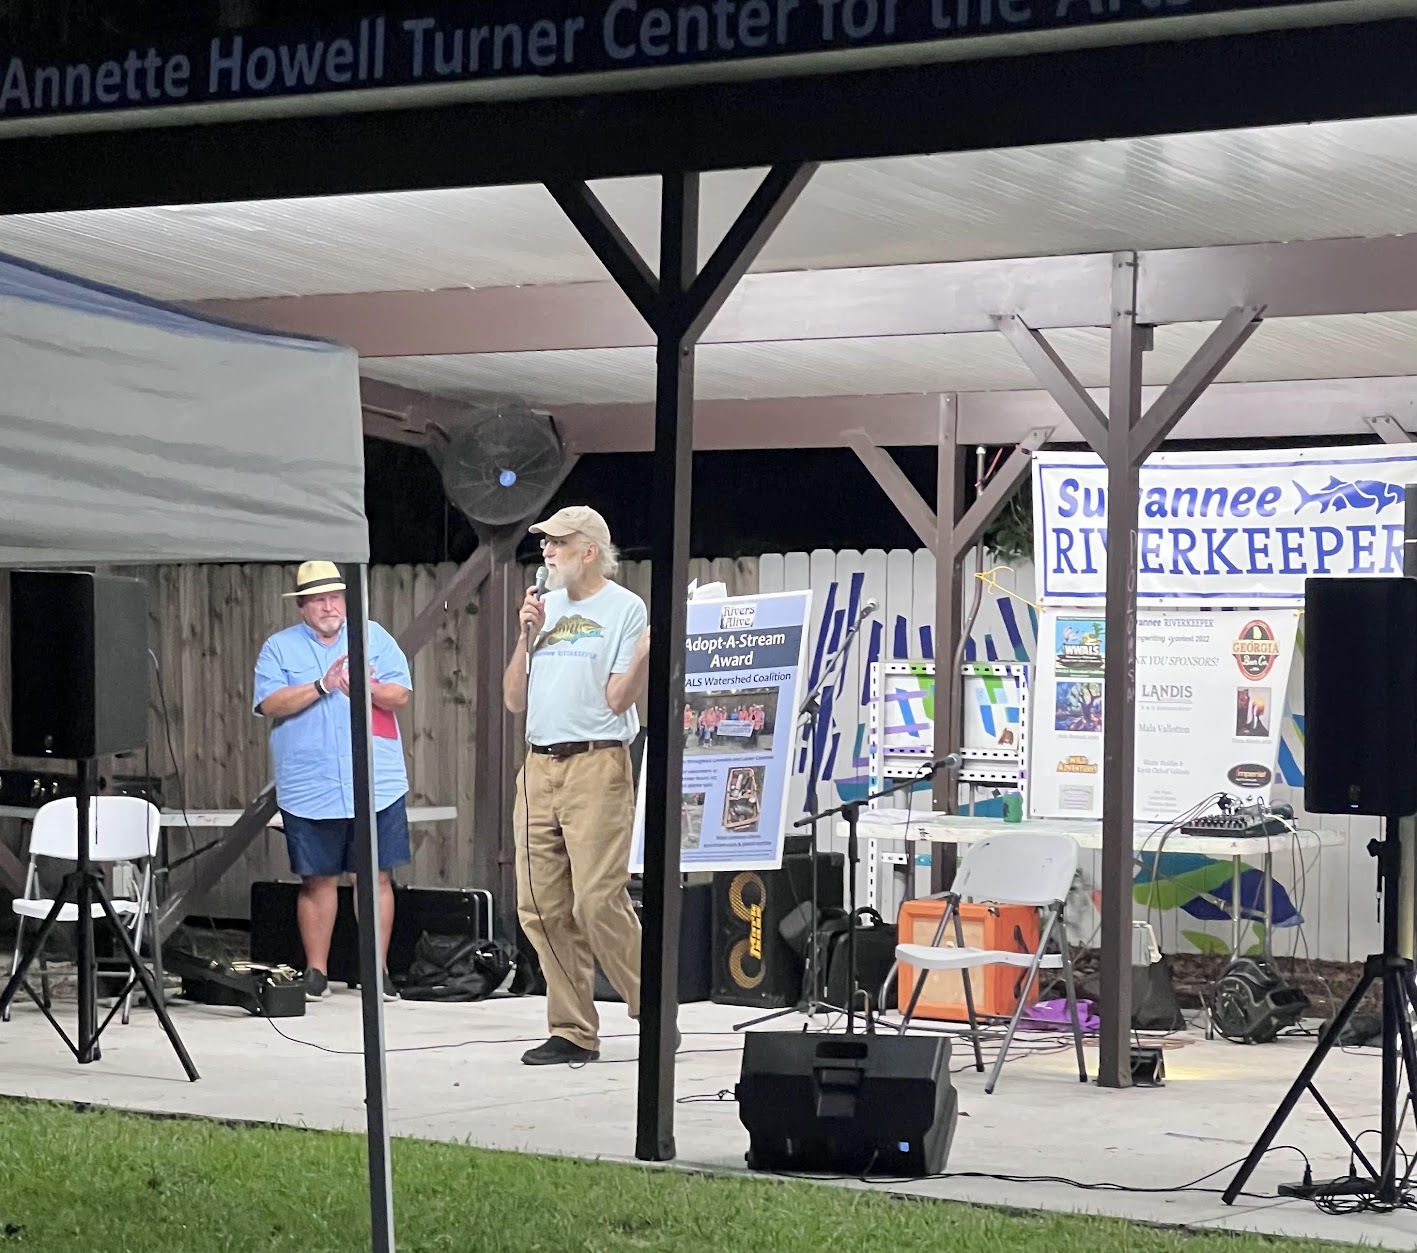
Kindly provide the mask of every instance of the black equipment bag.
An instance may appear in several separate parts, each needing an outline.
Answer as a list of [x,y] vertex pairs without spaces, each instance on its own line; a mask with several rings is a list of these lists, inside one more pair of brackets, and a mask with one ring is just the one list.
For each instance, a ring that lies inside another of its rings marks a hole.
[[[877,1003],[878,995],[894,961],[898,937],[898,926],[886,923],[879,911],[869,906],[856,909],[855,970],[857,991],[865,992],[874,1013],[880,1013],[883,1007]],[[827,974],[826,1003],[846,1010],[849,993],[849,916],[842,911],[839,916],[825,918],[819,930],[819,943],[822,962]]]
[[518,965],[516,951],[504,942],[453,935],[423,932],[416,943],[414,957],[400,990],[402,999],[432,1001],[475,1001],[488,998],[510,979]]

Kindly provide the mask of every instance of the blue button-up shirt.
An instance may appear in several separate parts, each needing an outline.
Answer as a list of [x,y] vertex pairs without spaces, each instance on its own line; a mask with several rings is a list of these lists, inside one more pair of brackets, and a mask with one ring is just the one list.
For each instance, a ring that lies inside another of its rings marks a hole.
[[[349,818],[354,815],[350,701],[336,690],[299,713],[273,722],[270,739],[278,805],[285,811],[305,818]],[[256,662],[253,709],[283,687],[311,683],[323,677],[335,660],[348,652],[347,627],[329,645],[324,644],[309,626],[302,622],[268,638]],[[408,787],[403,745],[394,721],[392,738],[378,733],[378,721],[393,722],[392,716],[376,710],[373,742],[373,776],[376,809],[382,810],[406,794]],[[407,658],[391,635],[376,622],[368,622],[369,659],[378,683],[394,683],[413,689]]]

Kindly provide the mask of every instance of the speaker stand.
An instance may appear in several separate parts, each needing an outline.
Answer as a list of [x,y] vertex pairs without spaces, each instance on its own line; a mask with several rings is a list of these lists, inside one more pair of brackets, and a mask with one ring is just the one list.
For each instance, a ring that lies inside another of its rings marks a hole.
[[[78,765],[76,795],[76,868],[65,875],[51,908],[0,997],[0,1015],[7,1014],[20,988],[33,999],[81,1065],[101,1060],[99,1039],[136,983],[140,985],[191,1082],[200,1078],[169,1016],[157,986],[112,905],[99,870],[93,864],[90,853],[90,815],[95,763],[92,759],[80,759]],[[42,951],[66,903],[74,903],[77,913],[77,1040],[71,1040],[48,1007],[25,980],[31,964]],[[93,924],[95,904],[99,907],[117,936],[132,976],[104,1021],[97,1025],[97,979]]]
[[[1400,955],[1399,932],[1401,847],[1399,818],[1386,818],[1386,839],[1369,841],[1368,852],[1376,858],[1383,891],[1383,952],[1366,958],[1363,976],[1331,1023],[1221,1199],[1232,1205],[1306,1089],[1372,1178],[1379,1204],[1396,1205],[1409,1183],[1416,1159],[1410,1161],[1400,1183],[1396,1175],[1399,1117],[1399,1063],[1405,1069],[1408,1089],[1403,1105],[1412,1103],[1417,1111],[1417,1048],[1410,1016],[1417,1008],[1417,988],[1412,961]],[[1314,1085],[1314,1077],[1374,982],[1381,982],[1383,1023],[1380,1121],[1381,1167],[1376,1169]]]
[[841,647],[823,672],[815,689],[804,701],[798,715],[804,717],[811,750],[807,784],[806,807],[809,817],[795,824],[797,828],[807,825],[810,829],[810,929],[804,981],[808,989],[806,997],[794,1005],[732,1025],[735,1032],[783,1017],[800,1013],[811,1019],[823,1010],[836,1011],[837,1007],[831,1006],[824,1001],[825,981],[820,966],[820,917],[818,901],[819,882],[817,808],[821,768],[819,728],[822,694],[834,677],[840,663],[844,658],[863,619],[859,619],[843,640]]

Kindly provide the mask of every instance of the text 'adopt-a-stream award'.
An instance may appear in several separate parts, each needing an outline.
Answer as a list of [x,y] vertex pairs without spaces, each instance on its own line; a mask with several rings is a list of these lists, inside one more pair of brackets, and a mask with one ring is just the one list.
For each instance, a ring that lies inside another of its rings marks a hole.
[[[687,607],[681,860],[683,871],[776,869],[781,867],[793,752],[795,716],[806,662],[807,631],[812,592],[804,590],[729,598],[691,600]],[[644,871],[645,799],[642,764],[630,872]]]

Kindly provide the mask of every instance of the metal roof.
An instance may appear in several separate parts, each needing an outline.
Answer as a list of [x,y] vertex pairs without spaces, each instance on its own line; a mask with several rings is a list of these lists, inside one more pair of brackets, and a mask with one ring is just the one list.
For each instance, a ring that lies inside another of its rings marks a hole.
[[[830,164],[820,169],[754,265],[759,273],[1274,242],[1394,236],[1417,231],[1417,116]],[[184,302],[374,292],[419,292],[603,281],[605,271],[541,186],[517,186],[203,206],[177,206],[0,218],[0,251],[160,298]],[[1031,389],[1038,385],[1001,335],[994,334],[882,335],[702,345],[695,393],[705,399]],[[547,405],[644,401],[653,394],[653,349],[616,347],[365,358],[365,376],[450,395],[495,389]],[[1417,375],[1417,313],[1271,318],[1220,378],[1230,381]],[[635,177],[596,184],[594,189],[652,264],[658,214],[658,180]],[[762,170],[704,175],[702,251],[706,256],[760,179]],[[1085,385],[1107,383],[1107,335],[1100,327],[1049,331],[1049,339]],[[1161,326],[1145,363],[1148,383],[1168,382],[1214,324]]]

